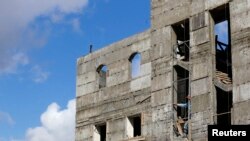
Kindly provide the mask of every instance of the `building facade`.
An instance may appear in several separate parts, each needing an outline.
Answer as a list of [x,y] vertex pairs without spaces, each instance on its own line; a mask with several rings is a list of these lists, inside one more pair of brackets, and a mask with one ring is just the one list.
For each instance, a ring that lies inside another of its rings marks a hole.
[[[226,125],[231,124],[250,124],[250,75],[250,0],[151,0],[151,27],[146,31],[112,44],[85,56],[81,57],[77,60],[76,113],[76,141],[173,141],[184,140],[207,141],[207,125],[220,124]],[[222,22],[227,23],[223,26],[228,32],[227,37],[228,41],[222,40],[216,29]],[[132,64],[138,54],[139,56],[139,67],[135,68]],[[188,103],[189,106],[182,108],[175,105],[177,103]],[[139,73],[135,76],[132,75],[135,69],[139,69]],[[187,131],[184,130],[187,122]]]

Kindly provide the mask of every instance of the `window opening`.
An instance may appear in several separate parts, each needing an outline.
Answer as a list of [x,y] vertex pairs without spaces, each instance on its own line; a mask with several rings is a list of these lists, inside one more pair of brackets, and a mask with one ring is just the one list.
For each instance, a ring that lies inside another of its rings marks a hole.
[[212,15],[214,22],[214,29],[216,57],[216,71],[218,72],[222,72],[228,74],[228,77],[232,78],[232,67],[231,62],[232,64],[231,53],[231,48],[230,29],[229,8],[228,4],[221,6],[211,11],[211,15]]
[[130,66],[131,70],[130,68],[131,73],[131,77],[134,78],[139,76],[140,74],[140,69],[141,61],[141,57],[140,53],[134,53],[134,55],[133,53],[129,59],[129,60],[131,64],[131,68]]
[[172,26],[176,36],[176,45],[174,47],[175,57],[179,60],[185,61],[189,61],[189,42],[190,38],[189,31],[189,19],[182,21]]
[[231,123],[231,116],[232,100],[232,92],[226,92],[217,87],[216,88],[216,92],[217,106],[217,110],[216,115],[217,113],[217,124],[228,125],[232,124]]
[[129,117],[128,119],[127,132],[129,133],[127,133],[129,137],[132,137],[141,136],[141,116],[131,116],[133,117]]
[[108,70],[106,65],[101,65],[97,70],[99,77],[99,88],[107,87],[106,86],[107,72]]
[[104,125],[96,125],[95,127],[96,129],[94,135],[94,141],[106,141],[106,124],[102,124]]
[[177,136],[179,135],[187,137],[188,131],[188,119],[190,118],[189,111],[190,105],[189,107],[190,102],[189,87],[189,71],[188,71],[181,67],[177,65],[178,66],[174,66],[174,75],[173,80],[174,80],[173,84],[174,100],[174,105],[175,113],[174,117],[176,122],[174,125],[174,130]]
[[[216,66],[216,80],[220,80],[218,81],[224,86],[230,86],[232,83],[232,64],[231,46],[230,25],[230,18],[229,5],[225,4],[211,11],[210,12],[214,22],[215,50],[216,56],[215,54]],[[217,88],[216,86],[216,112],[215,119],[217,119],[217,124],[220,124],[227,125],[231,124],[231,119],[232,97],[232,90],[228,90],[226,91],[218,86]]]

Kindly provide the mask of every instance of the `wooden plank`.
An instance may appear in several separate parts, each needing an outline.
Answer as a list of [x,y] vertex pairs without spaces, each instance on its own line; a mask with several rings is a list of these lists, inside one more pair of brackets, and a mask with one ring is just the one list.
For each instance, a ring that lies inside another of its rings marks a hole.
[[183,133],[182,128],[180,124],[181,123],[176,122],[176,126],[180,135],[183,136]]
[[221,81],[226,84],[231,84],[231,82],[223,80]]

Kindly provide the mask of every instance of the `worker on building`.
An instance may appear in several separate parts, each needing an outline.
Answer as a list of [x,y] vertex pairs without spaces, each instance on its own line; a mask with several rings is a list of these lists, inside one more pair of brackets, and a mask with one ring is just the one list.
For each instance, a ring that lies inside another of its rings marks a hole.
[[[173,104],[175,107],[185,108],[188,108],[189,110],[190,111],[191,107],[191,103],[190,99],[191,101],[191,96],[189,95],[185,97],[188,99],[188,102],[184,103],[179,103],[175,104],[177,103]],[[188,133],[188,122],[190,121],[187,120],[184,125],[183,127],[183,131],[185,135],[184,135],[185,137]],[[191,115],[189,111],[188,116],[190,119]]]

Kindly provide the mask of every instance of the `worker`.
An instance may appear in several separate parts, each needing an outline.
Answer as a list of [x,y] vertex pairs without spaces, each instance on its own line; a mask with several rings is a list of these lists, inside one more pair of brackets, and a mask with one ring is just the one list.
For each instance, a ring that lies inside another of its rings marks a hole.
[[[179,103],[175,104],[177,103],[173,104],[175,107],[185,108],[188,108],[190,111],[191,107],[190,100],[191,100],[191,96],[190,97],[189,95],[185,97],[188,99],[188,102],[184,103]],[[183,129],[184,135],[185,137],[188,133],[188,120],[187,120],[184,125],[183,127],[184,131]],[[191,115],[189,112],[189,117],[191,117]]]

